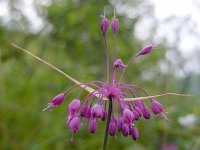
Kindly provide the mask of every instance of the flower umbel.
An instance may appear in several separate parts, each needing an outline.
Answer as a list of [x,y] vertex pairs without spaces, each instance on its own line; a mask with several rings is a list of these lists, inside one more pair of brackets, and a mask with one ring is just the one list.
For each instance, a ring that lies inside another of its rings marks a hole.
[[[111,22],[111,28],[113,33],[114,41],[114,56],[111,77],[109,71],[109,59],[108,54],[109,54],[106,36],[106,34],[109,28],[109,22],[104,13],[104,15],[100,23],[100,27],[104,40],[106,52],[106,74],[107,80],[106,82],[98,80],[93,81],[85,83],[79,83],[72,87],[61,95],[56,96],[51,103],[48,104],[47,108],[52,108],[56,105],[60,105],[63,101],[64,95],[66,95],[71,91],[79,87],[85,89],[91,86],[93,90],[84,98],[80,102],[79,98],[82,93],[82,89],[77,98],[70,102],[68,106],[68,114],[67,125],[71,130],[73,134],[77,132],[80,128],[81,122],[89,121],[89,129],[90,133],[95,133],[97,130],[97,124],[99,120],[107,121],[103,149],[106,149],[107,137],[108,135],[116,137],[117,128],[120,133],[126,137],[131,136],[136,141],[139,137],[139,133],[137,127],[133,124],[143,116],[146,119],[150,119],[150,112],[148,108],[143,101],[139,99],[133,103],[130,101],[126,101],[126,98],[130,98],[132,97],[136,98],[140,96],[141,92],[148,97],[150,95],[142,88],[136,85],[132,84],[128,84],[121,81],[127,68],[131,62],[135,60],[139,55],[145,55],[149,53],[153,50],[154,46],[152,45],[145,46],[137,55],[131,58],[127,64],[124,64],[122,60],[116,56],[116,35],[119,29],[119,23],[114,13],[114,16]],[[149,98],[151,104],[151,108],[154,114],[164,114],[164,111],[162,105],[154,100]],[[122,73],[119,82],[116,77],[116,73],[120,70],[118,69],[122,69]],[[114,104],[117,105],[117,114],[114,113]],[[107,101],[109,101],[109,106],[107,105]],[[53,102],[56,101],[56,103]]]
[[[129,84],[122,82],[125,72],[128,67],[134,60],[140,56],[148,54],[156,47],[152,44],[146,46],[136,55],[129,60],[127,64],[124,64],[122,60],[116,56],[116,35],[119,28],[119,24],[118,20],[114,14],[111,24],[111,28],[113,33],[114,45],[114,56],[111,77],[110,79],[109,66],[108,47],[106,38],[106,34],[109,28],[109,22],[104,13],[103,19],[100,24],[100,28],[103,35],[105,45],[106,53],[106,74],[107,80],[105,81],[96,80],[91,82],[81,83],[62,71],[51,64],[45,61],[24,49],[14,44],[11,44],[15,47],[23,51],[57,71],[76,84],[63,93],[59,94],[53,98],[51,102],[47,104],[47,106],[44,110],[50,109],[51,110],[55,107],[61,105],[64,101],[69,92],[77,88],[82,88],[77,98],[70,102],[68,106],[68,115],[67,119],[66,124],[70,129],[73,135],[79,130],[81,126],[81,122],[89,121],[89,131],[94,134],[97,130],[97,124],[99,120],[106,121],[106,127],[104,139],[103,149],[106,150],[107,139],[108,135],[116,137],[117,128],[120,133],[125,137],[130,136],[136,141],[139,137],[139,133],[137,128],[134,123],[139,120],[142,116],[146,119],[150,119],[151,117],[149,109],[145,104],[143,100],[147,99],[150,101],[150,105],[152,112],[156,115],[160,115],[162,118],[167,119],[164,113],[164,109],[162,105],[153,98],[169,95],[184,96],[192,96],[190,95],[179,94],[173,93],[167,93],[159,95],[154,96],[150,96],[144,89],[134,84]],[[82,99],[80,99],[83,89],[90,93]],[[115,75],[119,69],[123,69],[119,80]],[[117,106],[117,112],[114,112],[114,106]],[[146,96],[144,97],[140,97],[140,93]],[[109,103],[107,106],[107,102]]]

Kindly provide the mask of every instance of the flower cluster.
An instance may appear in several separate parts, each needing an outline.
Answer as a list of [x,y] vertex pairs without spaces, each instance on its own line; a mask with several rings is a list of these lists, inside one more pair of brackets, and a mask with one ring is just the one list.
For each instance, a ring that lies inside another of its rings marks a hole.
[[[139,133],[135,123],[137,121],[142,117],[150,120],[151,116],[149,108],[145,105],[144,101],[140,99],[133,101],[129,99],[133,97],[136,98],[142,95],[149,96],[149,94],[142,88],[138,86],[133,84],[128,84],[121,81],[128,66],[128,65],[138,57],[150,53],[155,47],[155,45],[150,44],[141,49],[139,53],[130,59],[127,64],[124,64],[122,60],[117,58],[115,45],[116,35],[119,29],[119,24],[118,19],[114,16],[111,22],[111,28],[114,36],[114,59],[112,69],[111,78],[110,80],[109,67],[108,47],[107,45],[106,34],[109,28],[109,23],[108,19],[104,15],[101,21],[100,26],[101,32],[103,36],[105,44],[106,50],[106,69],[107,81],[105,82],[98,80],[93,81],[85,83],[76,84],[65,92],[58,95],[48,104],[45,110],[49,108],[51,109],[57,106],[62,104],[65,98],[69,92],[77,88],[77,87],[81,87],[82,89],[77,97],[69,103],[68,108],[68,115],[67,119],[66,124],[69,127],[73,134],[76,133],[85,122],[89,122],[88,126],[91,133],[95,133],[97,129],[97,125],[98,121],[102,120],[107,122],[107,130],[110,136],[116,136],[116,132],[119,131],[126,137],[130,135],[136,141],[139,137]],[[151,109],[154,114],[165,118],[163,106],[155,100],[150,98],[149,100]],[[81,95],[84,90],[88,87],[92,89],[87,96],[80,100]],[[120,79],[115,78],[117,72],[121,73]],[[117,109],[114,109],[114,106],[117,106]]]

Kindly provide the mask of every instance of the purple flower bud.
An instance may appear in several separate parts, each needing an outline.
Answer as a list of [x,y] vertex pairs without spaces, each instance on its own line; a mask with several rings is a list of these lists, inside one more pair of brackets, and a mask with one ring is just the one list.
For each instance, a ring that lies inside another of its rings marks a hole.
[[142,100],[138,100],[134,101],[135,106],[137,106],[141,111],[142,109],[144,106],[144,105]]
[[139,138],[139,134],[138,130],[134,125],[131,129],[131,131],[130,131],[133,139],[136,140]]
[[80,128],[80,118],[76,116],[74,117],[67,122],[69,123],[67,123],[69,128],[70,128],[73,133],[77,132]]
[[68,109],[71,115],[74,115],[78,110],[81,104],[80,100],[78,99],[74,99],[73,102],[72,100],[68,106]]
[[140,117],[142,116],[142,112],[140,108],[139,107],[135,107],[134,110],[138,113]]
[[54,97],[51,103],[54,105],[59,105],[63,103],[61,102],[63,102],[65,98],[65,94],[63,93],[60,94]]
[[109,125],[109,132],[110,136],[114,136],[116,132],[116,128],[117,128],[115,121],[111,121]]
[[105,108],[104,107],[103,114],[101,117],[101,120],[104,121],[107,119],[108,114]]
[[51,109],[56,106],[61,105],[65,98],[65,94],[64,93],[60,93],[62,94],[59,94],[53,98],[51,102],[49,103],[48,103],[47,107],[42,111],[44,111],[49,108],[51,108]]
[[129,134],[130,133],[129,124],[123,124],[122,127],[122,132],[123,136],[127,137]]
[[97,124],[97,119],[95,118],[96,119],[92,119],[90,120],[89,129],[91,133],[95,133],[96,132]]
[[125,122],[128,123],[132,123],[132,122],[135,118],[133,113],[127,108],[125,108],[123,112],[123,117]]
[[88,106],[84,104],[81,109],[80,111],[80,115],[83,117],[85,117],[88,107]]
[[109,21],[104,17],[103,18],[101,21],[101,25],[100,28],[101,26],[101,31],[103,35],[104,36],[105,36],[108,30],[109,25]]
[[113,33],[117,33],[118,29],[119,29],[119,24],[118,19],[114,18],[113,18],[111,24],[111,26]]
[[163,111],[163,106],[158,102],[154,100],[152,100],[150,101],[152,112],[157,115],[158,114],[162,113],[164,110]]
[[124,64],[121,59],[118,59],[114,61],[114,67],[117,68],[121,69],[127,65],[124,65]]
[[135,120],[137,120],[141,117],[140,116],[137,111],[133,109],[132,111],[135,117]]
[[150,119],[150,114],[149,110],[145,105],[145,108],[144,106],[142,110],[143,116],[145,119]]
[[122,129],[122,125],[124,124],[124,118],[121,116],[119,116],[117,120],[117,127],[119,131]]
[[151,52],[155,47],[156,46],[151,44],[146,46],[140,51],[139,55],[145,55]]
[[99,104],[95,104],[92,108],[91,113],[92,117],[101,118],[103,115],[103,106]]

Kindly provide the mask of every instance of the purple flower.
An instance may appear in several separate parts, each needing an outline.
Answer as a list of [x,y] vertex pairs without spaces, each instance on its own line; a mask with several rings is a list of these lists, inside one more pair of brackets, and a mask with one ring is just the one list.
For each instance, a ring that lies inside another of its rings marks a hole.
[[156,46],[151,44],[146,46],[140,51],[139,55],[145,55],[151,52],[155,47]]
[[154,100],[152,100],[150,101],[152,112],[156,115],[162,113],[163,113],[164,109],[163,111],[163,106],[158,102]]
[[[110,68],[109,55],[109,48],[107,42],[106,34],[108,30],[109,26],[109,22],[104,15],[101,21],[100,26],[101,31],[103,35],[106,53],[106,81],[96,80],[84,83],[85,82],[81,83],[73,78],[66,74],[66,77],[71,80],[76,84],[63,93],[56,96],[53,99],[44,110],[57,106],[63,103],[66,94],[77,88],[82,88],[82,89],[77,97],[84,98],[80,101],[79,99],[75,99],[69,103],[68,108],[69,113],[67,121],[67,125],[73,133],[77,132],[80,128],[80,122],[89,122],[89,130],[92,134],[96,132],[98,119],[103,121],[107,120],[106,131],[107,131],[105,135],[115,136],[117,129],[125,136],[131,135],[134,140],[137,140],[139,137],[139,133],[137,129],[133,124],[135,120],[139,120],[142,115],[145,119],[150,119],[150,112],[148,108],[145,104],[144,95],[149,98],[149,94],[142,88],[134,84],[128,83],[123,82],[124,74],[130,63],[136,59],[140,55],[145,55],[151,52],[156,45],[148,45],[143,48],[140,52],[130,59],[126,65],[121,59],[117,59],[116,48],[116,36],[119,29],[119,24],[118,20],[114,17],[111,23],[111,27],[113,34],[114,45],[113,46],[113,60],[112,65]],[[164,114],[162,105],[158,102],[150,99],[151,107],[153,114],[160,114],[160,116],[166,118]],[[89,92],[86,96],[84,96],[82,90],[85,90]],[[113,108],[117,105],[117,109]],[[119,77],[118,73],[122,74]],[[117,110],[118,114],[114,111]],[[118,70],[122,68],[122,71]],[[109,106],[106,105],[109,103]]]
[[131,131],[130,131],[133,139],[136,140],[139,138],[139,134],[138,130],[134,125],[131,129]]
[[104,107],[103,114],[101,117],[101,120],[104,121],[108,118],[107,117],[108,114],[105,108]]
[[122,127],[122,132],[123,136],[127,137],[130,133],[129,124],[123,124]]
[[95,133],[96,132],[97,124],[97,119],[93,118],[95,119],[92,119],[90,120],[89,129],[91,133]]
[[108,19],[104,18],[106,17],[104,16],[101,21],[101,26],[100,24],[102,34],[104,35],[102,36],[105,36],[108,30],[109,24],[109,23]]
[[119,116],[117,120],[117,127],[119,131],[122,129],[122,125],[124,124],[124,118],[121,116]]
[[67,122],[68,127],[70,128],[73,133],[76,133],[80,128],[80,118],[76,116],[72,118]]
[[59,94],[53,98],[51,102],[49,103],[48,103],[47,107],[42,111],[44,111],[49,108],[51,108],[51,109],[55,107],[56,106],[61,105],[65,98],[65,94],[64,93],[60,93],[62,94]]
[[68,106],[68,109],[71,115],[74,115],[78,110],[81,104],[81,103],[79,99],[75,99],[72,101],[71,102]]
[[118,59],[114,61],[114,67],[117,68],[121,69],[127,65],[124,65],[121,59]]
[[111,26],[113,33],[117,33],[117,32],[119,28],[119,24],[118,19],[116,19],[115,17],[112,19]]
[[116,121],[112,120],[109,125],[109,132],[110,136],[114,136],[116,132],[117,127],[115,122]]
[[142,110],[143,116],[145,119],[150,119],[150,114],[149,110],[145,105],[145,108],[144,106]]
[[103,106],[99,104],[95,104],[92,108],[91,113],[92,117],[97,118],[101,118],[103,115]]
[[[134,109],[138,114],[141,118],[142,115],[142,110],[141,112],[140,108],[136,107]],[[143,108],[143,107],[142,106],[142,108]]]
[[143,100],[138,100],[134,101],[135,106],[141,109],[141,111],[144,106],[143,102],[141,101]]
[[135,119],[134,115],[129,109],[125,108],[123,112],[123,117],[125,122],[128,123],[133,123],[131,122]]
[[137,120],[141,117],[140,116],[136,110],[134,108],[132,111],[133,115],[134,113],[135,119],[136,120]]

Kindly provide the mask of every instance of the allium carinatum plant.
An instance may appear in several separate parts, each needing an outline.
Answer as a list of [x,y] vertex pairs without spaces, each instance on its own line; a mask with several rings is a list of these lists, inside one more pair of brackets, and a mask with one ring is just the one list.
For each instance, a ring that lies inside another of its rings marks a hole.
[[[71,130],[72,134],[72,140],[75,133],[79,131],[82,126],[87,125],[90,133],[95,133],[98,128],[98,121],[105,121],[106,123],[103,146],[104,150],[106,149],[108,135],[116,138],[116,132],[120,132],[125,137],[131,136],[133,140],[137,140],[139,137],[139,132],[136,126],[135,127],[135,122],[142,118],[147,119],[151,119],[151,110],[154,115],[158,115],[165,119],[167,119],[165,115],[164,109],[162,105],[157,101],[153,98],[169,95],[185,96],[184,94],[168,93],[163,94],[154,96],[150,96],[146,90],[141,87],[136,85],[123,82],[123,78],[126,70],[133,61],[137,58],[151,53],[156,46],[153,44],[148,45],[143,48],[125,64],[123,62],[116,54],[116,36],[119,29],[119,24],[118,20],[115,15],[112,19],[111,24],[104,14],[100,23],[100,29],[104,40],[106,53],[106,81],[96,80],[90,82],[82,83],[76,80],[51,64],[45,61],[24,49],[21,48],[12,43],[12,45],[20,49],[59,72],[76,84],[70,88],[66,91],[54,97],[51,102],[49,102],[44,110],[50,109],[51,111],[55,107],[61,105],[70,93],[78,88],[82,88],[80,92],[69,104],[67,108],[68,114],[66,122],[67,127]],[[106,36],[106,34],[109,29],[111,29],[113,33],[114,48],[113,57],[113,62],[111,68],[109,65],[109,52]],[[81,96],[84,90],[89,91],[88,95],[83,98]],[[150,108],[147,107],[144,100],[149,100],[150,104]],[[119,78],[115,78],[117,73],[121,73],[120,74]],[[114,111],[114,106],[118,108],[115,108],[116,111]]]

